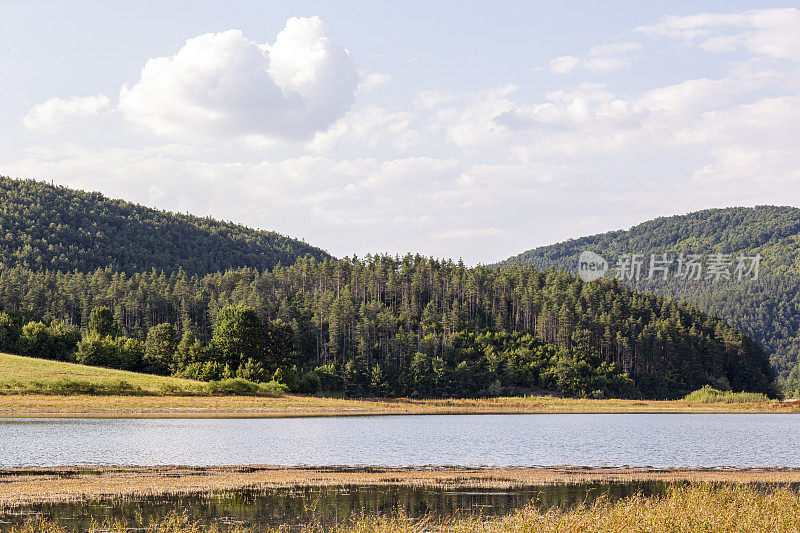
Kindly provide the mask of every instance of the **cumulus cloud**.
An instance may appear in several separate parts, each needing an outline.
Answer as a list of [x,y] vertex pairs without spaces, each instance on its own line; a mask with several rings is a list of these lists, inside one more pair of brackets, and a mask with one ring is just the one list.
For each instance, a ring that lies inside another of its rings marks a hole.
[[363,149],[373,149],[380,145],[387,146],[400,151],[405,150],[418,139],[418,132],[411,127],[412,114],[404,111],[391,112],[384,108],[372,105],[368,105],[353,110],[326,130],[322,132],[318,132],[307,146],[315,152],[319,152],[338,148]]
[[27,129],[49,132],[55,132],[61,129],[67,121],[96,115],[110,107],[110,99],[102,94],[92,96],[84,97],[76,97],[68,99],[52,98],[40,104],[34,106],[22,119],[23,124]]
[[655,36],[664,36],[690,44],[697,44],[710,52],[728,52],[743,48],[754,54],[773,58],[800,61],[800,8],[773,8],[725,14],[705,13],[688,16],[665,16],[657,24],[638,27],[638,31]]
[[120,92],[119,108],[125,118],[160,135],[176,137],[232,137],[255,135],[281,139],[301,139],[326,128],[342,116],[351,107],[358,82],[358,75],[349,52],[335,44],[326,34],[326,25],[317,17],[290,18],[272,45],[248,40],[239,29],[207,34],[190,39],[174,56],[149,59],[143,68],[140,80],[132,86],[124,85]]
[[[800,156],[794,144],[800,133],[799,67],[792,63],[792,10],[767,10],[727,15],[666,18],[641,32],[669,37],[684,44],[659,57],[667,61],[685,61],[698,53],[695,45],[714,51],[734,50],[724,74],[679,77],[684,68],[663,69],[670,82],[654,83],[644,78],[628,93],[611,83],[563,83],[544,93],[531,86],[499,85],[465,92],[448,86],[417,93],[407,101],[349,106],[357,91],[367,91],[388,81],[383,75],[354,70],[349,55],[329,41],[315,19],[291,20],[272,45],[253,43],[236,31],[205,35],[189,41],[175,56],[150,60],[138,84],[125,89],[126,117],[167,136],[217,135],[264,141],[227,145],[210,157],[201,143],[122,150],[65,146],[62,150],[32,152],[4,169],[19,176],[43,177],[171,209],[189,210],[301,236],[338,254],[410,251],[489,262],[538,244],[629,225],[656,216],[716,206],[749,203],[800,203]],[[665,43],[660,40],[646,47],[634,42],[595,46],[578,55],[558,57],[549,64],[552,72],[591,74],[619,69]],[[343,71],[351,76],[345,85],[337,75]]]
[[500,124],[495,120],[497,116],[513,108],[513,103],[510,96],[519,89],[516,85],[510,84],[505,86],[493,89],[461,94],[447,102],[447,107],[441,107],[436,110],[434,125],[438,128],[444,130],[449,141],[462,148],[472,148],[496,142],[505,136],[506,132],[504,125]]

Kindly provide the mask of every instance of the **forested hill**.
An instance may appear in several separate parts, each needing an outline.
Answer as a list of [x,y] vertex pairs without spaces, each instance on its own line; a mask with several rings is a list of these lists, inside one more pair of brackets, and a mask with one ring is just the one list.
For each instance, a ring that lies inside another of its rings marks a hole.
[[[18,267],[0,271],[0,319],[0,350],[26,355],[71,358],[85,364],[160,372],[198,379],[218,379],[235,375],[260,382],[280,370],[289,385],[300,374],[319,386],[298,389],[361,396],[489,396],[547,388],[569,396],[678,398],[707,384],[738,391],[769,392],[774,377],[761,347],[722,320],[661,297],[636,293],[613,279],[586,283],[563,271],[539,272],[530,267],[511,267],[497,270],[409,255],[403,258],[385,256],[321,261],[302,257],[295,264],[266,271],[239,269],[206,275],[140,273],[129,276],[104,269],[91,274],[29,271]],[[97,336],[122,335],[116,339]]]
[[[637,293],[615,280],[585,283],[569,273],[516,266],[496,269],[410,255],[404,257],[376,256],[337,260],[317,248],[279,235],[198,217],[167,213],[89,193],[34,182],[0,178],[0,351],[207,380],[223,380],[234,376],[253,381],[280,381],[293,390],[365,396],[490,396],[544,389],[577,396],[677,398],[705,385],[757,392],[773,392],[774,376],[762,347],[720,319],[662,297]],[[743,231],[728,233],[726,239],[775,256],[760,233],[741,243]],[[776,279],[777,263],[766,261],[763,280]],[[707,241],[689,236],[683,245],[695,249]],[[712,224],[722,229],[731,223],[723,217]],[[756,290],[752,283],[733,290]]]
[[636,288],[688,301],[708,313],[719,316],[746,332],[763,345],[788,392],[800,393],[800,270],[800,209],[792,207],[758,206],[754,208],[740,207],[708,210],[647,221],[626,231],[617,231],[575,239],[530,250],[504,261],[498,265],[531,265],[538,269],[556,266],[575,272],[580,252],[588,250],[601,254],[614,268],[621,254],[643,254],[642,279],[648,275],[650,254],[670,253],[675,261],[679,253],[704,255],[706,259],[714,253],[732,254],[731,274],[738,255],[762,256],[757,280],[741,281],[735,279],[712,282],[703,275],[701,280],[678,280],[670,273],[669,279],[642,280],[632,283]]
[[124,201],[110,199],[98,193],[84,192],[31,180],[15,180],[0,175],[0,268],[17,266],[37,270],[71,271],[76,270],[87,272],[106,267],[131,273],[153,270],[171,272],[181,269],[190,274],[204,274],[242,267],[267,269],[279,264],[293,264],[297,258],[309,255],[320,260],[330,256],[326,252],[303,242],[272,232],[256,230],[232,223],[182,214],[160,211]]

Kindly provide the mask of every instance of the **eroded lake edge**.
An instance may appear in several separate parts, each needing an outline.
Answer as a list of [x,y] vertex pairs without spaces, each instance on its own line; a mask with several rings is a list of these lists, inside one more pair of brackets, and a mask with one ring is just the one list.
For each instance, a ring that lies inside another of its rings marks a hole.
[[178,466],[142,467],[134,466],[84,466],[0,469],[0,507],[9,508],[33,504],[83,501],[100,499],[183,494],[197,494],[248,489],[339,486],[400,486],[454,489],[504,489],[562,484],[611,483],[626,483],[656,481],[671,482],[761,484],[771,483],[790,484],[800,483],[800,468],[668,468],[582,467],[574,466],[552,467],[510,467],[506,468],[445,466],[429,467],[382,467],[378,466],[284,467],[261,465],[208,467]]

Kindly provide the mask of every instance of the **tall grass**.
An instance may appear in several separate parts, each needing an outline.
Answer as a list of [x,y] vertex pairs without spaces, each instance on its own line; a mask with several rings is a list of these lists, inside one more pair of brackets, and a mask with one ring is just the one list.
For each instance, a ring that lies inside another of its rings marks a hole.
[[[613,502],[602,497],[591,504],[564,509],[556,507],[544,512],[528,507],[501,518],[456,515],[443,519],[411,520],[403,516],[364,516],[353,523],[334,528],[341,533],[420,533],[424,531],[465,533],[602,532],[711,532],[800,532],[800,493],[785,487],[760,488],[748,485],[694,485],[672,485],[664,496],[646,497],[639,495]],[[153,533],[203,533],[215,529],[191,521],[184,515],[175,513],[165,518],[148,523],[146,530]],[[36,518],[15,529],[19,533],[63,533],[68,531],[57,524]],[[122,533],[125,524],[111,522],[94,526],[89,530],[93,533],[109,531]],[[294,530],[308,533],[325,531],[325,526],[314,519]],[[286,527],[273,531],[289,531]]]
[[753,393],[725,391],[718,390],[708,385],[707,385],[683,397],[685,400],[698,403],[739,403],[762,402],[767,402],[771,400],[766,395],[759,393]]

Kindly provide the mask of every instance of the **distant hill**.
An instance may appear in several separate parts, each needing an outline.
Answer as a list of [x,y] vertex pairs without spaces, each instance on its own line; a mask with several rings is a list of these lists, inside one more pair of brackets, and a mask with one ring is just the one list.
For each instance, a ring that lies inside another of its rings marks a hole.
[[78,271],[88,272],[107,267],[131,273],[153,270],[172,272],[181,269],[190,274],[205,274],[241,267],[267,269],[279,264],[293,264],[299,257],[310,256],[320,260],[331,256],[324,251],[300,241],[272,232],[255,230],[241,225],[188,215],[156,210],[128,202],[110,199],[99,193],[90,193],[30,180],[17,180],[0,176],[0,268],[18,266],[35,270]]
[[[800,393],[800,239],[800,209],[792,207],[758,206],[754,208],[739,207],[705,210],[684,215],[659,218],[642,223],[629,229],[588,236],[530,250],[501,262],[497,265],[531,265],[539,269],[555,266],[575,272],[580,253],[585,250],[593,251],[604,257],[613,268],[621,254],[644,254],[647,264],[651,254],[672,253],[675,258],[679,252],[701,254],[727,253],[751,256],[760,253],[762,257],[757,280],[747,282],[698,280],[641,280],[631,284],[638,290],[648,291],[690,302],[706,312],[722,317],[760,342],[770,356],[771,362],[789,392]],[[642,269],[645,276],[649,264]]]

